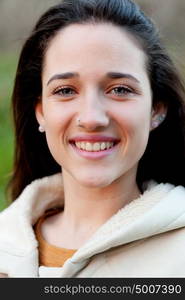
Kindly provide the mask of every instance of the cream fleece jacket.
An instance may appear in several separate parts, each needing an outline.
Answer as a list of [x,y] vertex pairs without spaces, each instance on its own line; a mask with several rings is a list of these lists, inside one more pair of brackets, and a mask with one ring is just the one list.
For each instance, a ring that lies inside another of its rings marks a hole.
[[0,213],[0,273],[6,273],[10,277],[185,277],[185,188],[181,186],[176,187],[170,184],[158,184],[153,181],[146,182],[146,190],[142,195],[121,209],[100,227],[90,239],[69,259],[65,263],[63,267],[55,268],[40,266],[38,264],[38,244],[33,230],[33,226],[38,219],[47,209],[64,205],[62,176],[60,173],[40,179],[37,179],[27,186],[17,200],[12,203],[9,207]]

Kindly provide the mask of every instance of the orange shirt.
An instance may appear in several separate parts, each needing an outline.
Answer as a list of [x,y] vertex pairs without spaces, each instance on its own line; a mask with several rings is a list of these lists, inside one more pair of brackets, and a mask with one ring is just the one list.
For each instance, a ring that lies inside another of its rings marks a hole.
[[36,224],[34,228],[37,240],[39,244],[39,265],[50,267],[59,267],[63,266],[64,262],[72,256],[77,250],[75,249],[70,249],[62,248],[49,244],[48,242],[43,239],[41,232],[41,225],[42,223],[47,217],[52,215],[58,212],[58,210],[52,210],[54,211],[49,211],[40,218]]

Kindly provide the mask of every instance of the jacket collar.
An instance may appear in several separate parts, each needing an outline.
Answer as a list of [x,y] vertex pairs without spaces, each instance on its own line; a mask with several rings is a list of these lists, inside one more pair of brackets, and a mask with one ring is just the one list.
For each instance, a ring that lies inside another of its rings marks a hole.
[[[75,253],[71,259],[72,263],[82,262],[93,255],[113,247],[128,243],[133,241],[185,226],[185,190],[182,186],[176,187],[170,184],[158,184],[152,180],[146,183],[147,190],[140,197],[121,209],[104,224],[97,231],[87,243]],[[36,249],[38,244],[36,240],[32,226],[43,213],[48,209],[64,205],[64,196],[62,176],[60,173],[54,175],[38,179],[28,185],[16,201],[0,214],[0,228],[4,228],[0,232],[0,249],[9,253],[9,254],[21,256],[30,255],[31,251]]]
[[27,186],[21,194],[10,206],[0,213],[0,228],[4,228],[0,232],[0,249],[5,249],[10,253],[17,255],[25,255],[31,251],[31,250],[36,248],[38,244],[35,238],[34,232],[32,227],[41,215],[43,215],[44,211],[51,208],[59,206],[63,206],[64,202],[62,177],[60,173],[51,176],[45,177],[41,179],[37,179]]

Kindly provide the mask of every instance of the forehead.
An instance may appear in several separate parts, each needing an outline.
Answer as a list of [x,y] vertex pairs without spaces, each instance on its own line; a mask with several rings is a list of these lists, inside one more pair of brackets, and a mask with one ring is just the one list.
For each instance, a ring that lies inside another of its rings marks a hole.
[[146,56],[144,52],[141,48],[138,41],[129,33],[125,30],[115,25],[107,23],[92,23],[88,24],[72,24],[59,31],[56,35],[50,42],[45,55],[44,64],[44,68],[45,72],[53,72],[63,71],[79,71],[84,66],[89,67],[92,72],[94,68],[101,70],[102,68],[107,69],[104,71],[112,71],[116,69],[124,69],[124,71],[142,72],[146,73]]

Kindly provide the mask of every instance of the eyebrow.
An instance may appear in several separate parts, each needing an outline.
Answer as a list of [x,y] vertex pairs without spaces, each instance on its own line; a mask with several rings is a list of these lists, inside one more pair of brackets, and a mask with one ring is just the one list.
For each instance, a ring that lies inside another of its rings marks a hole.
[[123,78],[130,79],[138,83],[140,83],[140,82],[136,77],[132,75],[127,73],[115,72],[108,72],[106,76],[107,77],[111,79],[118,79]]
[[[108,72],[105,77],[112,79],[118,79],[123,78],[130,79],[138,83],[140,83],[140,82],[137,78],[130,74],[118,72]],[[79,74],[76,72],[67,72],[65,73],[55,74],[55,75],[51,77],[47,83],[47,85],[54,80],[63,79],[70,79],[75,77],[79,77]]]
[[77,73],[69,72],[65,72],[67,73],[63,73],[57,74],[51,77],[47,83],[48,86],[50,82],[54,80],[63,79],[69,79],[75,77],[79,77],[79,74]]

